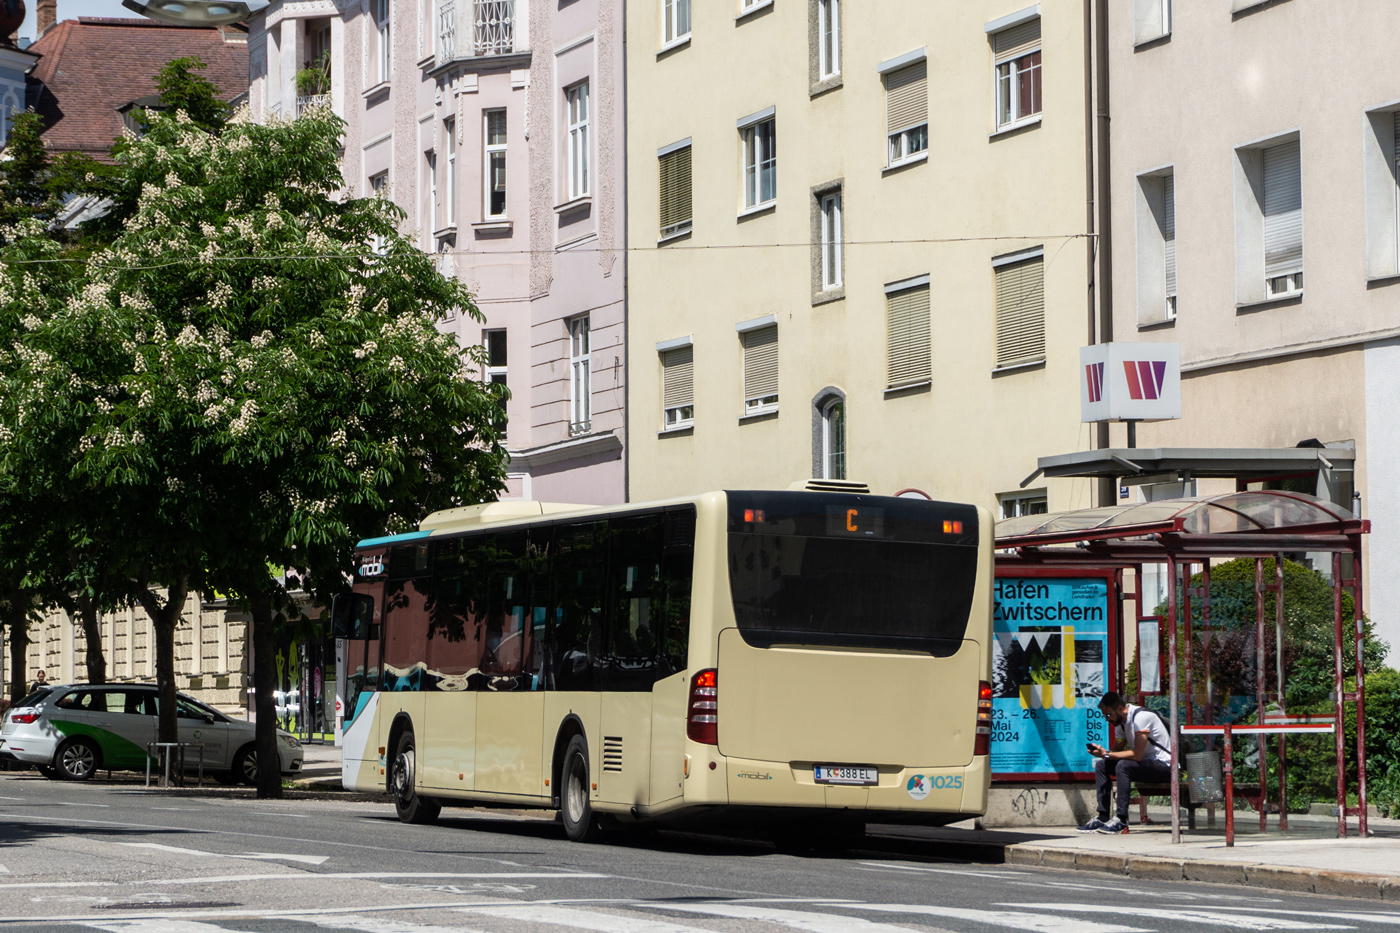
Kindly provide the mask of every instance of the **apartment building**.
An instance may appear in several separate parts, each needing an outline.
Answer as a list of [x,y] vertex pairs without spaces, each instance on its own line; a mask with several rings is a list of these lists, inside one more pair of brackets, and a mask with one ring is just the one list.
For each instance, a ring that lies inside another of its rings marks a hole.
[[484,324],[460,315],[441,323],[465,345],[482,345],[488,357],[483,379],[508,386],[509,496],[595,504],[623,501],[624,490],[625,399],[622,66],[622,0],[349,0],[279,0],[254,17],[250,32],[250,104],[256,118],[293,118],[312,105],[326,103],[347,122],[342,171],[352,193],[392,198],[407,214],[404,230],[440,259],[440,269],[469,283],[485,316]]
[[1327,4],[1298,0],[1136,0],[1113,5],[1108,32],[1112,131],[1113,327],[1116,340],[1176,341],[1181,347],[1183,418],[1140,427],[1140,446],[1284,447],[1321,444],[1355,448],[1354,480],[1319,485],[1316,475],[1281,477],[1275,482],[1357,506],[1373,523],[1368,545],[1367,604],[1382,636],[1400,646],[1400,434],[1394,417],[1400,406],[1400,162],[1400,82],[1390,38],[1400,31],[1400,6],[1379,2]]
[[1056,480],[1020,489],[1041,455],[1089,448],[1092,434],[1078,415],[1077,352],[1091,335],[1085,21],[1083,5],[999,0],[634,0],[628,7],[628,181],[631,492],[636,500],[710,488],[781,487],[807,477],[864,482],[883,495],[915,490],[936,498],[975,501],[1008,515],[1091,505],[1089,480]]

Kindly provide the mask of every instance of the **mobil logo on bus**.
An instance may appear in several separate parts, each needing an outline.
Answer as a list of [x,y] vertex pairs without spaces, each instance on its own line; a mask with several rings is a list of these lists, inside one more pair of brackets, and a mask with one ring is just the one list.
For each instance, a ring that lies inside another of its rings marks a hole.
[[1085,422],[1170,420],[1181,418],[1179,347],[1176,343],[1109,343],[1080,348],[1080,367],[1081,420]]
[[381,576],[386,572],[384,562],[384,552],[360,555],[360,564],[358,568],[358,575],[362,578],[371,578]]

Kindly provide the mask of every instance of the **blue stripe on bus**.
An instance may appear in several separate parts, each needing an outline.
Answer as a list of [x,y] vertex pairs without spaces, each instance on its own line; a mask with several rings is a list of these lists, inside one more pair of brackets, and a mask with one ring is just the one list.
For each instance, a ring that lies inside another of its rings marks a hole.
[[403,534],[360,540],[356,546],[357,548],[372,547],[406,542],[425,538],[431,535],[431,531],[417,531]]

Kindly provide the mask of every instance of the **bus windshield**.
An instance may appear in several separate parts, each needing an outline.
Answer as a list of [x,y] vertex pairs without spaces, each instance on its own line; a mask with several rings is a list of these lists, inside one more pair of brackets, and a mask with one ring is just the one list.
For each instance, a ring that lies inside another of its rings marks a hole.
[[913,649],[944,657],[958,651],[965,634],[976,584],[979,534],[975,507],[870,496],[831,495],[814,503],[812,493],[774,492],[729,492],[728,552],[731,595],[740,634],[752,646],[796,645],[875,649]]

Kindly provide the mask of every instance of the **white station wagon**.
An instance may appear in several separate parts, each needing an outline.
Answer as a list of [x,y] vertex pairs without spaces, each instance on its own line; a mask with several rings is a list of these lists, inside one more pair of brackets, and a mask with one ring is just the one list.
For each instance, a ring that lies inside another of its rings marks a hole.
[[[158,690],[154,684],[76,684],[38,687],[7,712],[0,727],[0,753],[34,765],[49,778],[86,780],[99,770],[146,770],[149,744],[157,740]],[[187,695],[177,694],[179,741],[199,745],[186,751],[186,770],[197,771],[202,761],[203,771],[224,783],[256,783],[255,723],[235,720]],[[284,776],[300,772],[304,754],[297,737],[278,729],[279,770]]]

